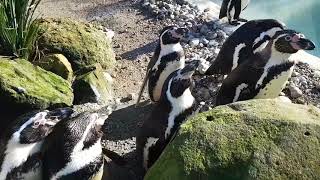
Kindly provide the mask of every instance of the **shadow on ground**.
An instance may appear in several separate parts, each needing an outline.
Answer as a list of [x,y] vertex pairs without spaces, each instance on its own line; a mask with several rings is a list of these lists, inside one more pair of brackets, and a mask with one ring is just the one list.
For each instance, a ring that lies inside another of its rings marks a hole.
[[[141,164],[138,163],[142,161],[138,159],[135,150],[135,146],[129,146],[135,143],[135,138],[139,127],[146,118],[148,118],[151,111],[154,105],[144,102],[140,106],[136,108],[135,105],[123,105],[119,107],[111,114],[106,122],[105,127],[105,137],[106,141],[114,143],[118,146],[114,149],[111,149],[122,155],[126,162],[126,165],[121,166],[110,160],[107,161],[104,168],[104,180],[143,180],[143,170]],[[106,148],[108,148],[108,144],[107,142]],[[122,143],[118,142],[122,141]],[[126,149],[126,151],[123,150]]]

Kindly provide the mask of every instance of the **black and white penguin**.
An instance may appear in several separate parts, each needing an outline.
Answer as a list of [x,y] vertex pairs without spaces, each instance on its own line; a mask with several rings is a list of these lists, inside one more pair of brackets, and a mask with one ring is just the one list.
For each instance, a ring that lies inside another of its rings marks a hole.
[[41,147],[43,143],[44,139],[52,130],[56,123],[62,120],[69,118],[72,113],[72,109],[66,108],[62,108],[51,111],[38,111],[26,114],[21,116],[10,125],[7,129],[2,135],[0,139],[0,180],[14,180],[18,179],[23,180],[42,180],[42,176],[41,171],[42,167],[41,160]]
[[230,25],[239,25],[238,21],[246,22],[248,20],[242,19],[241,20],[240,15],[243,10],[247,7],[250,2],[250,0],[223,0],[220,11],[219,18],[220,19],[227,17]]
[[184,51],[180,43],[181,39],[187,34],[188,30],[187,28],[180,28],[176,26],[169,26],[164,28],[160,34],[159,41],[154,54],[149,63],[147,69],[146,75],[139,93],[138,99],[136,105],[138,104],[147,82],[148,82],[148,90],[151,101],[155,102],[159,101],[161,95],[162,87],[165,81],[170,74],[176,70],[184,67],[185,63],[185,58]]
[[313,42],[305,38],[304,35],[293,30],[285,30],[281,31],[278,31],[263,50],[258,52],[253,55],[246,61],[233,70],[223,82],[217,96],[216,105],[222,105],[238,101],[253,99],[253,98],[262,99],[274,98],[278,97],[285,85],[289,77],[291,77],[292,71],[295,64],[289,57],[300,50],[312,50],[316,47]]
[[208,75],[218,74],[225,75],[229,73],[239,65],[249,58],[248,57],[261,50],[265,47],[269,40],[274,36],[276,32],[283,30],[285,26],[282,22],[272,19],[263,19],[259,20],[251,20],[239,27],[236,31],[232,33],[224,43],[221,48],[217,57],[213,62],[205,74]]
[[46,180],[67,179],[88,180],[101,180],[103,174],[104,160],[101,139],[103,134],[101,128],[111,111],[110,109],[106,114],[86,112],[80,114],[67,120],[58,122],[51,134],[45,139],[43,147],[43,179]]
[[184,121],[195,112],[197,105],[196,101],[191,92],[191,87],[193,84],[192,76],[199,63],[198,61],[193,61],[182,69],[177,70],[170,75],[164,84],[162,94],[160,100],[156,105],[153,110],[150,117],[145,121],[140,129],[136,139],[137,152],[138,156],[142,161],[143,167],[147,170],[157,159],[170,140],[173,135],[180,125]]

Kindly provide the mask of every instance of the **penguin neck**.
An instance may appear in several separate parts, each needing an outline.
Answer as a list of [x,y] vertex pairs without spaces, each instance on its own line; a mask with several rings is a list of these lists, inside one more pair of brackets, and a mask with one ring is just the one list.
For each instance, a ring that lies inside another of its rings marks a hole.
[[158,57],[161,57],[165,55],[169,54],[173,52],[179,52],[183,51],[183,49],[180,43],[166,44],[161,43],[160,46],[160,56]]

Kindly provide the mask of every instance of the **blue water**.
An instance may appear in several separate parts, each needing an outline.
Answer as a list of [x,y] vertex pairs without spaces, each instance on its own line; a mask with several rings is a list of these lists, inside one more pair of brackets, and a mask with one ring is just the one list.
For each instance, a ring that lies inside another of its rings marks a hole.
[[288,28],[296,30],[303,33],[306,37],[312,40],[316,43],[317,48],[313,51],[309,51],[310,53],[320,57],[320,0],[251,0],[251,1],[247,9],[243,12],[242,17],[243,17],[249,20],[255,19],[270,18],[278,19],[286,24]]

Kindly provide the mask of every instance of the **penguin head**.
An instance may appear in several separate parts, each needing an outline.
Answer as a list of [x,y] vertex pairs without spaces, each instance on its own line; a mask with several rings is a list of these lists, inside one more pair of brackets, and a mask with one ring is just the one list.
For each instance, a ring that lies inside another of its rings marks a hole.
[[182,69],[176,71],[174,76],[172,78],[171,84],[169,88],[170,88],[170,92],[173,97],[179,97],[184,93],[186,89],[191,88],[193,84],[192,76],[197,68],[199,66],[200,62],[199,60],[194,60],[189,63]]
[[311,50],[315,49],[315,44],[310,40],[306,38],[305,37],[303,34],[299,33],[294,30],[291,30],[287,29],[289,30],[278,31],[274,37],[274,46],[276,50],[282,53],[292,54],[295,53],[300,50]]
[[54,110],[50,111],[46,110],[45,111],[35,112],[24,115],[17,119],[17,123],[13,131],[13,137],[19,139],[20,144],[28,144],[35,143],[44,139],[52,130],[55,125],[60,121],[69,118],[73,112],[74,111],[70,108],[61,108]]
[[181,40],[189,31],[187,28],[182,28],[175,26],[167,26],[161,31],[160,36],[160,40],[161,44],[165,45],[172,44],[176,44],[180,42]]
[[55,134],[56,134],[61,137],[60,133],[65,134],[64,138],[66,138],[65,142],[66,141],[70,141],[69,146],[75,145],[76,144],[80,142],[78,141],[83,141],[81,144],[83,143],[84,149],[90,147],[94,144],[101,138],[103,134],[102,131],[102,127],[109,114],[111,114],[111,108],[105,108],[105,112],[85,112],[81,113],[70,119],[68,121],[62,122],[58,125],[57,126]]

